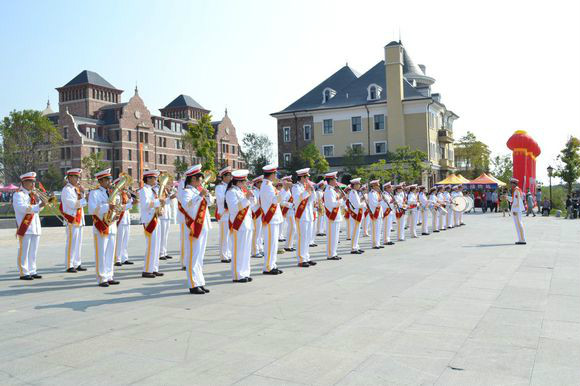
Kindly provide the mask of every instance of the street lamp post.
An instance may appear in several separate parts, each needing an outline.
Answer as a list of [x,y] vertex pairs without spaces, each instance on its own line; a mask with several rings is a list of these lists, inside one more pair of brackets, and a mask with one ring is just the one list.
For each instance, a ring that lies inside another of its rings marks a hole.
[[552,168],[550,164],[547,168],[547,170],[549,178],[549,186],[550,204],[550,210],[551,210],[553,206],[552,201],[552,185],[551,180],[553,172],[553,166]]

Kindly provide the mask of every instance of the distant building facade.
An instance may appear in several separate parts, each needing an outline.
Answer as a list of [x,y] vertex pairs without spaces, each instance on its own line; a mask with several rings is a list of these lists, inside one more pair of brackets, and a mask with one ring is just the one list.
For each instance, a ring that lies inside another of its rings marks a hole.
[[[190,152],[186,150],[182,137],[187,125],[196,123],[202,116],[211,112],[204,108],[192,98],[186,95],[180,95],[165,107],[160,109],[161,115],[152,115],[136,89],[133,96],[126,102],[121,101],[122,90],[116,88],[95,72],[85,70],[65,85],[56,89],[59,93],[59,112],[53,112],[49,103],[43,112],[61,132],[64,142],[58,149],[46,149],[41,151],[40,158],[45,161],[38,171],[41,175],[46,172],[51,164],[57,166],[63,173],[68,168],[82,167],[81,160],[90,154],[101,152],[104,160],[109,164],[115,177],[124,172],[137,179],[144,170],[156,169],[175,173],[174,161],[177,159],[191,164]],[[227,154],[228,165],[239,167],[242,163],[235,128],[225,135],[225,130],[215,132],[215,138],[218,143],[227,142],[231,149],[236,149],[236,154]],[[220,157],[224,154],[217,148],[216,153],[216,166],[223,164]],[[231,121],[227,115],[222,120],[232,127]]]
[[387,158],[387,152],[394,152],[398,147],[408,146],[413,150],[418,149],[426,152],[432,172],[424,174],[422,183],[430,185],[454,169],[453,122],[459,117],[442,103],[440,95],[430,91],[435,79],[427,75],[425,65],[416,65],[400,42],[391,42],[385,48],[385,59],[360,76],[347,65],[342,68],[283,110],[272,114],[277,120],[279,165],[288,165],[303,147],[311,143],[315,144],[334,170],[343,170],[347,148],[357,148],[363,151],[366,165]]

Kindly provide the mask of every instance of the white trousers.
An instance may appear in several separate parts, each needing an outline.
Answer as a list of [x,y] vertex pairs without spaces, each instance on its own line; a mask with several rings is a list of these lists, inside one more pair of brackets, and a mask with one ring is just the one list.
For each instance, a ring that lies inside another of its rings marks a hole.
[[252,237],[252,244],[251,246],[252,256],[256,256],[258,254],[263,252],[263,244],[262,223],[261,216],[256,219],[253,219],[254,227],[254,231]]
[[207,227],[204,226],[198,238],[196,239],[189,235],[189,231],[188,231],[185,243],[186,246],[185,255],[187,278],[189,288],[193,288],[205,285],[205,280],[203,274],[203,263],[207,241]]
[[185,255],[185,240],[186,242],[185,231],[186,226],[184,223],[180,223],[182,224],[179,224],[180,230],[180,259],[181,267],[184,268],[185,266],[185,259],[184,261]]
[[264,260],[263,271],[269,271],[277,267],[276,263],[277,261],[278,244],[279,228],[280,230],[279,224],[263,224],[264,246]]
[[66,229],[66,235],[65,262],[65,269],[75,268],[81,265],[81,247],[83,235],[83,226],[75,225],[67,222]]
[[128,259],[128,246],[130,235],[130,230],[131,224],[119,224],[117,228],[117,235],[115,247],[115,261],[119,263],[125,263]]
[[294,217],[288,213],[285,221],[287,225],[286,228],[286,248],[293,248],[294,243],[296,236],[296,225]]
[[317,224],[319,216],[316,213],[316,218],[312,223],[312,225],[310,235],[310,240],[309,245],[315,243],[316,234],[317,230]]
[[461,212],[457,212],[455,210],[453,214],[454,222],[454,226],[459,226],[460,224],[460,216]]
[[361,223],[356,221],[353,217],[350,218],[350,222],[351,236],[350,234],[351,242],[351,251],[355,251],[360,249],[359,243]]
[[351,220],[350,215],[347,219],[345,216],[346,225],[347,229],[347,234],[346,238],[347,240],[351,240],[351,235],[352,237],[351,230]]
[[253,230],[244,230],[240,229],[240,231],[232,230],[230,240],[232,251],[232,264],[231,262],[233,280],[239,280],[243,278],[250,277],[251,272],[250,259],[251,244],[253,237]]
[[19,269],[19,273],[21,277],[24,276],[34,275],[37,273],[36,266],[36,260],[38,248],[39,240],[40,236],[38,235],[25,234],[24,236],[18,236],[19,244],[17,262]]
[[224,221],[220,219],[219,223],[219,255],[221,260],[226,260],[231,259],[230,241],[229,240],[230,236],[229,223],[229,214]]
[[382,217],[380,216],[375,220],[371,220],[371,228],[372,246],[375,247],[379,247],[381,243],[381,233]]
[[326,215],[319,215],[318,220],[318,226],[317,233],[322,234],[324,234],[326,229],[326,224],[328,220],[327,219]]
[[460,212],[459,215],[459,224],[463,224],[463,212]]
[[439,215],[437,209],[433,208],[431,209],[432,217],[432,231],[438,231],[439,229]]
[[439,212],[439,230],[445,229],[447,224],[446,223],[446,215],[441,209]]
[[448,212],[446,216],[446,221],[447,227],[452,228],[453,228],[453,221],[452,223],[453,215],[454,211],[451,209],[451,205],[447,205],[449,209],[448,208]]
[[364,234],[365,236],[369,236],[369,231],[371,220],[369,215],[365,215],[367,216],[364,216],[363,221]]
[[416,238],[417,236],[416,228],[417,226],[417,210],[415,209],[409,209],[407,222],[409,223],[409,228],[411,236],[411,237]]
[[428,226],[427,221],[428,223],[428,210],[426,209],[422,209],[421,212],[421,232],[427,234],[429,233]]
[[167,246],[170,226],[171,220],[169,219],[165,219],[161,218],[159,221],[158,227],[160,227],[160,239],[159,256],[162,257],[167,256]]
[[383,218],[382,224],[383,228],[383,239],[385,243],[387,243],[391,241],[391,237],[390,236],[392,230],[393,224],[394,219],[395,221],[395,216],[392,211],[390,214]]
[[514,223],[519,243],[520,242],[525,242],[525,233],[523,224],[522,219],[522,213],[520,212],[512,212],[512,216]]
[[405,239],[405,213],[401,216],[396,218],[397,226],[397,237],[399,241],[404,241]]
[[337,256],[337,252],[339,237],[340,226],[340,222],[335,221],[327,220],[327,229],[326,233],[327,237],[327,257],[329,258]]
[[93,233],[94,237],[95,255],[95,264],[97,281],[99,284],[113,279],[114,273],[114,255],[116,235],[114,234],[103,235],[99,232]]
[[145,230],[144,232],[146,239],[146,249],[144,257],[144,267],[143,272],[149,273],[158,272],[159,270],[159,261],[160,239],[159,237],[160,227],[158,223],[157,225],[151,234],[148,234]]
[[304,220],[302,221],[296,221],[297,225],[296,227],[297,233],[297,259],[298,263],[302,263],[310,261],[309,247],[311,239],[312,229],[313,225],[313,221]]

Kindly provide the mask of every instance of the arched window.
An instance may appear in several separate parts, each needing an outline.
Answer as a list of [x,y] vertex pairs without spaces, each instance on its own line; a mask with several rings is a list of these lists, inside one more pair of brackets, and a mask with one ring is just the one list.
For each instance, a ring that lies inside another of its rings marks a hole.
[[328,87],[323,90],[323,97],[322,102],[323,104],[327,102],[331,99],[336,95],[336,91]]
[[367,96],[367,100],[371,101],[372,100],[377,100],[381,98],[381,96],[382,88],[376,84],[370,84],[367,88],[368,95]]

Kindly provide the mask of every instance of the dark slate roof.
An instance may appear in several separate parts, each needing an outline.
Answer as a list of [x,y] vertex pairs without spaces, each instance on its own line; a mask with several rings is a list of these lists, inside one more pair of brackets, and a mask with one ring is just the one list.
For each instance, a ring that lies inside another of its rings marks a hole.
[[96,119],[79,116],[73,116],[74,119],[77,124],[83,124],[100,125],[104,125],[105,123],[104,121]]
[[117,103],[104,106],[100,108],[100,110],[115,109],[121,108],[127,105],[128,103],[129,102],[125,102],[121,103]]
[[322,102],[323,90],[328,87],[338,92],[340,90],[357,78],[357,75],[346,65],[318,85],[303,96],[280,112],[278,113],[285,113],[304,110],[319,106]]
[[184,107],[191,107],[200,109],[205,110],[202,106],[191,97],[187,95],[181,94],[165,107],[165,109],[169,108]]
[[403,48],[403,73],[404,75],[409,74],[419,75],[423,76],[425,75],[419,66],[415,64],[413,60],[410,57],[407,51],[407,49]]
[[76,85],[86,84],[90,84],[112,89],[117,89],[97,73],[92,71],[87,70],[83,70],[83,71],[65,85],[64,87]]

